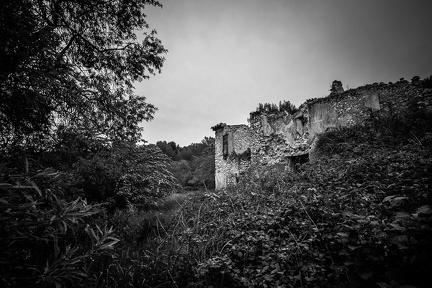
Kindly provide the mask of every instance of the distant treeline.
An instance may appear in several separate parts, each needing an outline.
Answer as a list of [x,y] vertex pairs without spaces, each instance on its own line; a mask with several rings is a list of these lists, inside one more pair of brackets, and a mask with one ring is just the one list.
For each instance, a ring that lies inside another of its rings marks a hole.
[[214,141],[214,137],[206,137],[199,143],[193,143],[187,146],[181,147],[173,141],[169,142],[165,141],[159,141],[155,144],[172,160],[171,167],[171,171],[178,180],[184,189],[190,190],[203,189],[214,189],[215,185]]

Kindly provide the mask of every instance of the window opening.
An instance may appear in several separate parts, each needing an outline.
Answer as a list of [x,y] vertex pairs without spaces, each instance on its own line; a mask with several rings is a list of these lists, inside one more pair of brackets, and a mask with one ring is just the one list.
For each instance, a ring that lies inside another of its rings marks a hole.
[[223,135],[223,158],[225,161],[228,157],[228,135],[226,134],[227,135]]

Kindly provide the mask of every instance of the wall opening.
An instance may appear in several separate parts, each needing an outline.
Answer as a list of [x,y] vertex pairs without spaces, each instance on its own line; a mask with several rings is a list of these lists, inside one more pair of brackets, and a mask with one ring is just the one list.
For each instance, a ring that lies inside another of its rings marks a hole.
[[290,157],[290,166],[291,168],[294,172],[298,172],[301,166],[308,162],[309,162],[309,154],[307,153],[305,154],[299,155]]
[[227,160],[229,152],[228,151],[228,134],[224,135],[223,136],[223,159],[226,160]]

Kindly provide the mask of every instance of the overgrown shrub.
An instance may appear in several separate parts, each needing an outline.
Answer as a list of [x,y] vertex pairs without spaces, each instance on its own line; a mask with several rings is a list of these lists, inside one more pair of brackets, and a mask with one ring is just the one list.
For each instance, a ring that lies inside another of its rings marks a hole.
[[168,157],[161,152],[156,146],[137,146],[132,144],[118,143],[108,150],[99,152],[88,158],[82,158],[75,164],[72,172],[78,179],[75,185],[83,190],[85,197],[94,202],[104,202],[109,201],[113,210],[118,209],[124,209],[132,205],[140,208],[144,208],[152,205],[158,200],[172,193],[179,187],[177,180],[168,169],[169,163]]
[[102,287],[98,283],[107,277],[106,268],[114,262],[115,255],[112,251],[114,246],[119,240],[112,236],[113,230],[97,226],[92,218],[96,214],[101,212],[100,207],[88,205],[85,200],[78,198],[72,202],[62,199],[61,191],[41,190],[34,182],[27,179],[15,185],[0,183],[0,226],[1,232],[0,249],[1,253],[0,270],[0,282],[2,287]]

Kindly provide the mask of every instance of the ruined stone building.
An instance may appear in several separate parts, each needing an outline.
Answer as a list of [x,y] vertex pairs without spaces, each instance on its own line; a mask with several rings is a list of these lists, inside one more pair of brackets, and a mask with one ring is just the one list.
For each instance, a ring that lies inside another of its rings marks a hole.
[[292,114],[285,111],[259,111],[250,113],[247,125],[228,125],[224,123],[217,124],[211,129],[215,131],[215,143],[216,189],[221,189],[230,183],[235,183],[252,164],[269,165],[280,163],[284,163],[288,170],[294,170],[296,163],[301,163],[307,160],[320,133],[340,127],[349,127],[363,122],[375,113],[396,113],[405,106],[412,97],[421,95],[425,91],[418,77],[414,77],[411,82],[402,79],[395,83],[375,83],[344,91],[341,81],[333,81],[330,94],[326,97],[308,100],[300,106],[298,111]]

